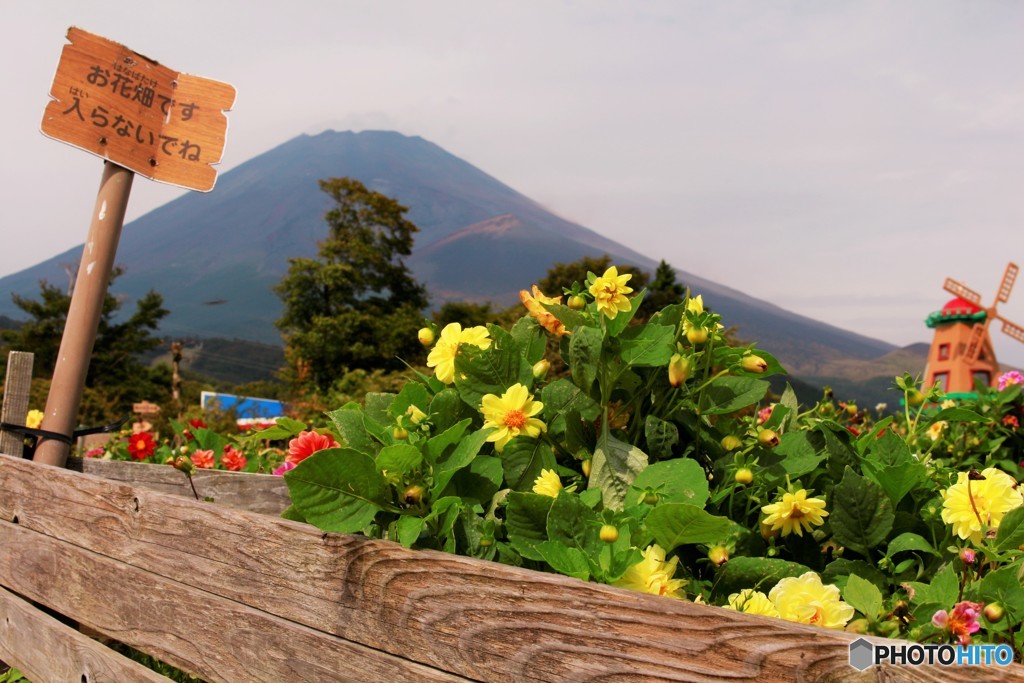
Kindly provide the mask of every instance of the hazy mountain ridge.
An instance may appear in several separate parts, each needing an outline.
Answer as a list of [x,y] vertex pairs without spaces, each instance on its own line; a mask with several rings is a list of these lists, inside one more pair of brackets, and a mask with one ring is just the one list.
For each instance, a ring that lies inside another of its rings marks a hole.
[[[289,257],[313,256],[326,232],[323,216],[331,201],[317,186],[320,179],[351,175],[409,207],[408,218],[420,227],[408,265],[426,285],[436,306],[446,300],[493,301],[504,306],[517,301],[517,292],[541,278],[553,263],[609,254],[615,263],[636,265],[653,273],[656,261],[554,214],[480,170],[424,139],[391,132],[330,132],[299,136],[223,174],[211,194],[189,193],[125,225],[117,258],[127,269],[115,284],[115,293],[133,299],[152,289],[161,293],[171,314],[161,327],[160,335],[235,338],[280,345],[280,337],[273,323],[280,316],[280,302],[271,289],[287,271]],[[843,359],[871,360],[896,349],[893,345],[807,318],[678,268],[678,279],[704,298],[742,337],[777,355],[791,373],[813,375]],[[62,262],[79,262],[80,246],[0,280],[0,315],[21,316],[10,300],[11,291],[34,297],[40,280],[67,281]]]

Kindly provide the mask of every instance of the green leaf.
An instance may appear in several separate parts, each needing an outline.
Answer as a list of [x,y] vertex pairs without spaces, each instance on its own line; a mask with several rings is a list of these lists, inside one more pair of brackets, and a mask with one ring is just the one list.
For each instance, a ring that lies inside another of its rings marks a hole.
[[705,391],[705,396],[708,402],[708,407],[701,412],[710,415],[727,414],[757,403],[764,398],[770,386],[769,382],[763,380],[746,377],[731,376],[727,375],[716,379]]
[[659,418],[653,415],[647,415],[644,424],[648,454],[658,459],[667,459],[672,457],[673,449],[680,439],[679,430],[676,424]]
[[439,434],[430,438],[426,443],[426,455],[428,460],[432,463],[436,463],[444,457],[449,448],[458,443],[463,437],[466,431],[471,423],[471,419],[465,419],[460,422],[450,427]]
[[850,575],[842,592],[843,599],[870,620],[876,618],[882,609],[883,599],[881,591],[872,583],[856,575]]
[[952,563],[948,563],[934,575],[927,592],[928,602],[936,602],[951,607],[958,601],[960,593],[960,586],[958,578]]
[[343,441],[344,445],[371,457],[375,455],[380,448],[380,443],[370,437],[363,422],[363,410],[358,404],[350,403],[338,410],[327,412],[327,416],[331,419]]
[[306,523],[306,519],[297,509],[294,504],[292,504],[285,508],[281,513],[281,517],[288,520],[304,523]]
[[599,439],[592,460],[588,488],[599,488],[602,492],[602,499],[605,507],[614,510],[622,510],[630,487],[637,476],[648,465],[648,456],[637,447],[617,439],[609,435],[603,435]]
[[905,532],[896,537],[889,542],[887,548],[887,555],[891,557],[900,552],[913,551],[924,552],[936,556],[941,556],[939,552],[924,538],[917,534],[909,532]]
[[601,521],[597,513],[586,505],[578,495],[562,491],[554,501],[548,514],[546,529],[548,539],[559,543],[567,547],[577,548],[595,560],[603,545],[599,535]]
[[583,391],[567,378],[559,378],[543,387],[541,394],[541,400],[544,406],[542,414],[550,429],[554,433],[562,433],[565,429],[565,417],[572,412],[578,412],[584,419],[594,421],[600,413],[600,406]]
[[827,460],[826,464],[830,477],[834,480],[840,479],[847,466],[857,471],[860,458],[856,451],[848,444],[849,434],[845,429],[835,423],[823,423],[817,428],[824,437]]
[[704,470],[695,460],[688,458],[677,458],[651,464],[638,474],[632,486],[632,491],[636,497],[629,501],[632,505],[646,489],[654,490],[658,496],[659,503],[684,503],[703,508],[709,497],[709,485]]
[[606,320],[606,327],[608,338],[616,337],[625,330],[636,314],[646,294],[647,290],[645,289],[630,300],[631,306],[630,311],[619,311],[615,318]]
[[852,560],[840,558],[829,563],[821,573],[822,582],[826,584],[833,584],[839,587],[845,586],[849,576],[856,575],[875,585],[879,590],[888,591],[888,579],[874,564],[861,560]]
[[866,459],[871,460],[882,466],[897,466],[907,463],[917,462],[913,457],[907,444],[902,437],[896,435],[892,430],[888,430],[882,435],[869,442],[866,454]]
[[544,357],[547,343],[547,333],[532,316],[525,316],[516,321],[511,330],[511,335],[521,350],[528,363],[535,364]]
[[714,543],[725,539],[731,532],[733,524],[728,518],[712,515],[700,507],[684,503],[666,503],[657,505],[648,515],[645,522],[648,529],[659,543],[667,552],[683,544]]
[[398,542],[403,546],[410,549],[418,539],[424,527],[424,519],[413,515],[404,515],[397,520],[397,528]]
[[895,517],[890,499],[878,485],[854,472],[851,468],[847,467],[841,482],[833,488],[831,513],[828,519],[836,541],[842,545],[866,557],[872,549],[879,545],[885,540],[892,529]]
[[806,565],[774,558],[740,556],[732,558],[722,567],[714,588],[715,594],[725,597],[746,588],[750,588],[767,593],[781,578],[798,577],[811,570]]
[[787,431],[790,425],[792,425],[800,411],[798,398],[789,383],[787,381],[786,387],[778,403],[789,410],[786,418],[780,426],[783,432]]
[[379,427],[379,431],[386,431],[386,427],[393,421],[391,414],[391,408],[396,398],[396,394],[390,393],[370,392],[365,395],[364,424],[368,418],[375,427]]
[[917,461],[911,461],[896,465],[883,466],[873,460],[864,460],[862,464],[864,474],[867,478],[881,486],[895,506],[912,490],[919,484],[927,480],[928,474],[926,466]]
[[433,470],[434,484],[431,490],[433,495],[439,495],[444,489],[455,473],[472,462],[485,442],[487,437],[494,429],[486,428],[477,431],[461,440],[451,454],[437,463]]
[[522,358],[518,346],[508,333],[491,326],[492,344],[488,349],[482,349],[470,344],[461,344],[455,359],[455,385],[463,402],[478,410],[483,396],[490,393],[500,397],[510,386],[520,383],[528,387],[533,385],[532,366]]
[[556,541],[546,541],[537,545],[536,549],[545,561],[558,573],[586,581],[590,579],[590,565],[585,554],[576,547],[567,547]]
[[649,320],[649,324],[666,325],[676,330],[681,323],[686,306],[686,303],[681,303],[671,304],[654,314]]
[[472,460],[468,466],[457,471],[452,478],[450,483],[457,495],[465,500],[474,500],[485,506],[500,489],[503,479],[502,461],[496,457],[479,455]]
[[953,423],[962,422],[984,422],[987,418],[980,414],[972,410],[961,407],[952,407],[941,410],[933,416],[931,420],[928,424],[931,425],[938,421],[945,421]]
[[502,462],[506,483],[509,488],[518,491],[530,491],[536,478],[540,475],[542,469],[548,469],[555,470],[557,466],[551,447],[546,443],[536,439],[520,436],[507,443],[502,452],[498,455]]
[[391,404],[389,411],[391,417],[396,420],[405,415],[410,406],[415,406],[425,413],[429,413],[429,409],[431,397],[426,387],[422,384],[418,382],[407,382],[402,388],[395,399]]
[[603,338],[601,331],[596,328],[582,325],[574,330],[569,342],[568,357],[573,382],[584,392],[589,393],[596,379],[601,353]]
[[543,556],[536,547],[547,540],[547,517],[555,499],[544,495],[512,491],[508,494],[505,525],[510,545],[526,559],[535,560],[544,560]]
[[628,365],[638,367],[655,367],[666,366],[675,350],[675,329],[667,326],[648,324],[629,329],[621,335],[621,347],[620,356]]
[[986,602],[999,602],[1013,618],[1019,623],[1024,615],[1024,588],[1021,575],[1024,565],[1018,564],[1008,565],[987,574],[982,580],[979,587],[979,595]]
[[370,456],[349,448],[333,448],[320,451],[305,459],[284,475],[293,504],[307,521],[323,530],[340,533],[355,533],[365,528],[386,503],[387,485]]
[[442,432],[450,428],[463,418],[463,413],[469,410],[468,406],[462,401],[458,391],[452,388],[446,388],[436,394],[430,402],[429,416],[432,423],[437,431]]
[[409,444],[402,443],[383,447],[376,457],[376,466],[382,473],[386,471],[389,476],[398,475],[403,477],[422,467],[423,463],[423,457],[418,448]]
[[574,332],[577,329],[584,326],[587,320],[585,315],[564,305],[558,304],[542,304],[543,307],[565,325],[567,329]]
[[810,440],[808,432],[804,431],[783,433],[779,444],[774,450],[775,454],[782,457],[780,464],[786,472],[794,479],[798,478],[814,470],[825,457],[823,453],[819,453]]
[[1004,551],[1017,548],[1024,544],[1024,506],[1020,506],[1012,510],[1004,516],[1000,522],[997,532],[996,541],[996,546],[999,551]]

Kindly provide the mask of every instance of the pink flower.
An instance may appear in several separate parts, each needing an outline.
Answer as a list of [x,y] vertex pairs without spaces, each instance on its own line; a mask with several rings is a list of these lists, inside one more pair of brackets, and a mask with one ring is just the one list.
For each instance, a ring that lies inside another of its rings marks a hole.
[[1002,418],[1002,424],[1008,428],[1015,429],[1019,427],[1019,422],[1018,418],[1014,415],[1007,415]]
[[278,476],[283,476],[285,472],[289,471],[296,467],[295,463],[285,461],[281,466],[274,469],[272,473]]
[[960,550],[959,555],[961,561],[965,564],[973,564],[976,560],[976,552],[971,548],[964,547]]
[[1017,371],[1013,370],[1001,375],[998,380],[998,390],[1002,391],[1008,386],[1016,384],[1024,384],[1024,375]]
[[105,450],[102,446],[88,450],[85,454],[85,456],[91,458],[101,457],[105,454]]
[[956,604],[951,613],[941,609],[932,616],[932,624],[938,628],[948,631],[955,636],[960,645],[968,645],[971,641],[971,635],[980,630],[979,617],[982,612],[983,604],[969,601],[963,601]]
[[221,461],[226,469],[232,471],[242,471],[247,465],[247,458],[239,451],[230,445],[225,445],[223,454]]
[[210,469],[214,468],[214,454],[213,450],[196,450],[191,457],[192,462],[197,468]]
[[757,423],[758,425],[762,424],[770,418],[774,406],[768,406],[758,411],[757,416]]
[[290,441],[286,461],[295,465],[308,457],[314,453],[329,448],[339,447],[339,445],[332,436],[324,435],[311,431],[303,431]]

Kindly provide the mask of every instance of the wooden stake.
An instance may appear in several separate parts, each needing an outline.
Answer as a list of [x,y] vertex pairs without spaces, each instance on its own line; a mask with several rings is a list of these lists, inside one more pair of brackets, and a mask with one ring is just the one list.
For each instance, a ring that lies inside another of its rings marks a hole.
[[[113,268],[134,172],[108,161],[105,165],[88,236],[85,243],[46,406],[42,429],[65,435],[70,439],[76,425],[78,412],[104,301]],[[63,468],[71,445],[57,439],[41,439],[33,460]]]

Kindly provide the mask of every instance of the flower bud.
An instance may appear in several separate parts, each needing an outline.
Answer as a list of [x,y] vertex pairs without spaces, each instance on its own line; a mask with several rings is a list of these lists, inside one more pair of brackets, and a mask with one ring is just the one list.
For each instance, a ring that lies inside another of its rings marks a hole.
[[768,366],[767,362],[759,356],[751,354],[743,357],[740,362],[740,367],[744,370],[748,372],[760,374],[765,372]]
[[692,368],[692,362],[690,358],[681,356],[677,353],[672,355],[668,367],[668,373],[669,381],[672,387],[679,387],[689,378]]
[[419,485],[411,485],[402,493],[402,500],[405,504],[410,505],[419,504],[422,500],[424,492],[424,488]]
[[748,468],[744,467],[738,469],[735,474],[735,483],[746,486],[751,484],[753,480],[753,472]]
[[763,429],[758,432],[757,439],[761,445],[767,448],[775,448],[779,443],[779,437],[772,429]]
[[922,392],[915,388],[913,388],[907,391],[906,398],[907,405],[914,407],[920,406],[924,401],[924,396]]
[[543,380],[547,375],[552,364],[546,359],[542,359],[533,365],[532,370],[533,377],[538,380]]
[[601,526],[599,534],[601,540],[606,543],[613,543],[618,540],[619,534],[618,529],[613,525],[609,524],[605,524]]
[[567,303],[568,307],[573,310],[582,310],[586,305],[586,301],[582,295],[577,294],[569,297]]
[[659,499],[658,495],[655,492],[648,490],[641,499],[641,503],[642,502],[648,505],[656,505]]
[[174,468],[190,476],[195,472],[195,467],[190,458],[186,455],[181,455],[176,458],[173,463]]
[[1004,615],[1004,608],[998,603],[989,603],[984,607],[983,612],[985,619],[991,623],[995,623],[1001,620]]
[[425,327],[418,330],[418,341],[425,347],[431,346],[435,340],[435,333],[430,327]]
[[727,548],[721,545],[717,545],[709,549],[708,554],[708,559],[716,566],[720,566],[729,560],[729,552]]
[[967,565],[973,564],[976,560],[976,552],[971,548],[966,547],[961,549],[959,553],[959,557],[962,562]]
[[591,471],[591,467],[592,463],[591,459],[584,459],[581,464],[581,469],[584,476],[589,478]]
[[861,618],[852,621],[846,625],[845,630],[847,632],[860,634],[864,634],[868,633],[869,623],[866,618]]
[[737,436],[731,435],[727,435],[721,439],[720,443],[723,449],[728,452],[736,449],[742,446],[742,441]]
[[494,539],[490,537],[480,538],[479,545],[482,548],[487,548],[491,547],[494,543]]
[[408,415],[414,425],[419,425],[428,417],[425,413],[415,405],[410,405],[406,411],[406,415]]
[[700,345],[707,342],[709,335],[706,329],[702,327],[694,327],[686,330],[686,336],[689,342],[694,345]]
[[396,426],[393,430],[393,438],[396,440],[404,440],[408,438],[408,431],[404,428],[400,426]]

